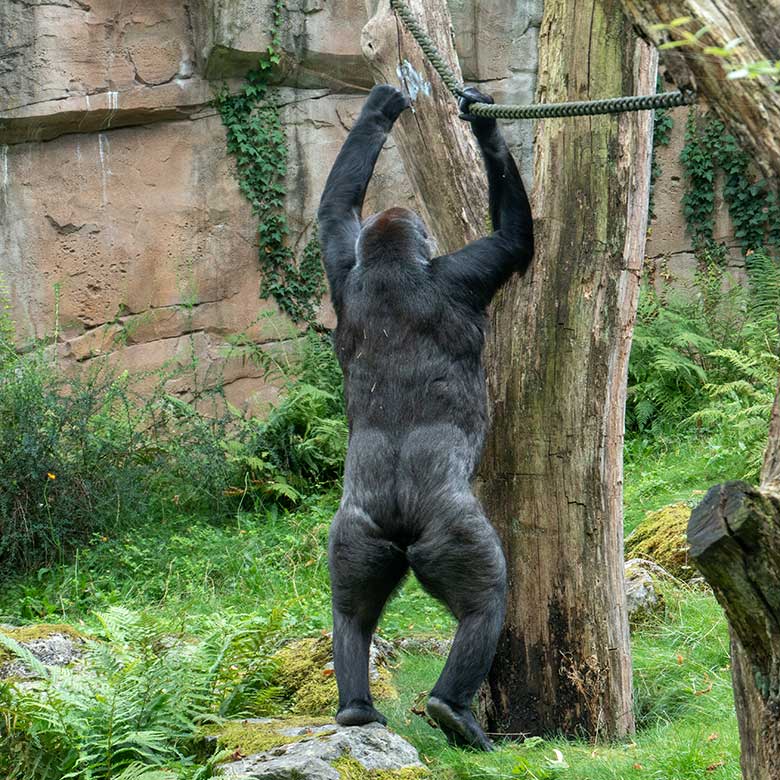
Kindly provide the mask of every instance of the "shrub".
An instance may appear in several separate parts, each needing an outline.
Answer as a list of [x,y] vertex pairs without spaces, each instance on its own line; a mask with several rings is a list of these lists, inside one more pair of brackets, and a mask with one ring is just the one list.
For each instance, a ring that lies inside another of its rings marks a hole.
[[135,410],[127,401],[126,377],[109,378],[96,371],[82,379],[66,381],[43,350],[38,350],[9,362],[0,369],[0,509],[0,564],[4,567],[28,567],[51,558],[64,547],[139,511],[143,512],[148,503],[139,484],[144,466],[140,451],[142,439],[136,431]]
[[[85,371],[66,374],[44,343],[23,356],[15,352],[10,321],[0,294],[0,572],[21,571],[65,558],[69,550],[97,534],[114,536],[146,517],[164,517],[166,513],[198,512],[218,521],[242,509],[246,498],[260,504],[296,505],[306,496],[336,482],[341,476],[347,437],[340,372],[328,340],[313,333],[304,340],[301,359],[288,374],[287,394],[266,420],[246,420],[228,406],[219,389],[197,393],[190,402],[166,393],[165,386],[173,373],[161,371],[152,390],[139,395],[133,377],[110,369],[106,361],[93,361]],[[197,374],[195,365],[178,369]]]
[[245,447],[232,457],[242,469],[242,483],[232,492],[248,494],[257,502],[285,500],[295,505],[305,495],[325,490],[339,481],[343,471],[348,435],[345,413],[341,371],[335,358],[329,338],[311,332],[304,340],[301,360],[294,377],[290,377],[283,400],[264,420],[251,420],[246,423]]

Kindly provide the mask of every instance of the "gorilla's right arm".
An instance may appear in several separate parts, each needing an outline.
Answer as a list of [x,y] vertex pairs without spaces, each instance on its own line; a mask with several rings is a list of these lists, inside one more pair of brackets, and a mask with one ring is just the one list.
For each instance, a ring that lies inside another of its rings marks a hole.
[[355,247],[360,231],[361,213],[367,187],[386,137],[401,112],[410,105],[408,98],[391,85],[375,85],[337,157],[326,183],[318,210],[319,232],[322,256],[331,291],[331,299],[337,314],[341,307],[343,285],[356,260]]
[[494,119],[478,117],[467,112],[473,102],[493,102],[491,98],[470,87],[460,102],[461,118],[470,121],[481,150],[487,174],[489,190],[489,211],[494,232],[490,236],[473,242],[457,252],[435,259],[434,265],[439,281],[457,297],[465,298],[478,308],[486,307],[498,289],[516,272],[525,272],[534,254],[533,224],[530,204],[523,183],[512,155]]

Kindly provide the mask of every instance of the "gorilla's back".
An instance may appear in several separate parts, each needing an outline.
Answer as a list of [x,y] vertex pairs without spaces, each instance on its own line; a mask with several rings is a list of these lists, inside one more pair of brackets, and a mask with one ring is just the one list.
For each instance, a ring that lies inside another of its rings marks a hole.
[[336,352],[344,374],[347,411],[351,432],[360,429],[377,429],[390,436],[399,435],[426,425],[452,425],[481,441],[487,425],[485,383],[481,357],[484,341],[485,315],[449,298],[436,286],[429,267],[414,263],[389,262],[380,266],[353,269],[347,282],[335,337]]

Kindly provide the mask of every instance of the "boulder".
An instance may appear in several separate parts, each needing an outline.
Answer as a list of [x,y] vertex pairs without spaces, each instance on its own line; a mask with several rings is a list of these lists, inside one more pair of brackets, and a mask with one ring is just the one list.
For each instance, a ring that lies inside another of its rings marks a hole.
[[[74,629],[68,625],[52,624],[42,624],[22,627],[0,626],[0,633],[9,638],[20,645],[45,666],[61,667],[69,665],[80,659],[83,654],[84,638]],[[0,679],[11,678],[30,678],[36,676],[36,672],[27,665],[0,641]]]
[[[223,384],[228,400],[237,407],[260,413],[279,396],[276,383],[268,381],[265,369],[239,355],[230,358],[227,337],[240,333],[269,350],[289,349],[298,331],[273,301],[259,298],[262,275],[256,243],[257,223],[235,180],[233,162],[226,152],[223,123],[214,113],[204,113],[185,122],[158,122],[149,126],[63,136],[44,144],[24,143],[0,147],[0,275],[10,291],[13,317],[20,346],[46,336],[59,326],[61,360],[76,367],[107,356],[117,368],[143,372],[153,386],[155,370],[180,368],[195,357],[198,375],[180,377],[166,389],[186,397],[192,388]],[[289,153],[286,207],[294,248],[298,256],[313,233],[318,199],[328,171],[362,103],[360,98],[286,89],[279,94]],[[396,149],[389,143],[367,195],[367,210],[414,203]],[[321,320],[332,324],[332,311],[323,307]]]
[[663,596],[657,587],[649,566],[642,559],[633,559],[625,562],[625,586],[628,616],[631,625],[635,626],[663,608],[664,604]]
[[[274,83],[301,88],[316,88],[327,87],[344,91],[370,87],[373,83],[360,48],[360,30],[367,20],[365,3],[361,0],[295,0],[284,4],[279,38],[281,56],[269,74]],[[193,26],[195,47],[203,73],[210,79],[242,77],[246,71],[255,66],[271,44],[271,23],[275,0],[236,0],[226,3],[215,0],[201,0],[193,5]]]
[[[236,780],[264,779],[269,780],[366,780],[373,778],[384,780],[414,780],[429,777],[429,772],[421,763],[416,749],[402,738],[376,722],[362,727],[341,727],[334,724],[312,724],[266,719],[230,723],[217,738],[218,746],[232,750],[237,758],[221,766],[221,775]],[[259,738],[266,747],[258,752],[244,753]]]
[[649,513],[625,540],[625,554],[627,559],[636,558],[648,559],[662,568],[668,573],[687,582],[696,574],[696,570],[689,561],[686,533],[691,510],[687,504],[680,502]]
[[0,143],[16,143],[27,140],[46,140],[68,132],[87,132],[187,115],[210,101],[211,88],[196,72],[194,46],[187,3],[138,0],[125,9],[118,0],[63,0],[59,2],[0,3]]
[[433,637],[404,637],[395,640],[393,644],[399,651],[414,654],[425,654],[442,656],[446,656],[450,651],[452,644],[452,640]]
[[[258,414],[277,399],[279,388],[251,360],[227,356],[226,337],[240,333],[269,350],[288,349],[299,332],[272,301],[258,298],[262,275],[257,252],[257,221],[236,183],[233,161],[226,152],[224,128],[210,103],[216,87],[237,88],[243,75],[267,50],[275,0],[186,0],[121,2],[117,0],[0,2],[0,278],[9,291],[19,347],[58,331],[61,361],[74,369],[106,356],[120,369],[140,369],[151,387],[157,380],[151,375],[161,367],[179,369],[189,360],[197,365],[197,375],[175,379],[167,389],[186,398],[195,386],[223,384],[230,404]],[[283,55],[269,72],[287,141],[286,211],[291,245],[298,258],[313,234],[318,200],[331,165],[373,82],[361,50],[360,31],[368,16],[363,0],[297,0],[284,6],[279,46]],[[465,77],[481,81],[500,100],[527,102],[534,92],[540,0],[509,4],[504,0],[450,0]],[[366,199],[366,212],[416,204],[391,136],[376,168]],[[522,167],[530,173],[531,122],[511,122],[504,126]],[[327,326],[335,324],[332,309],[324,302],[318,319]]]

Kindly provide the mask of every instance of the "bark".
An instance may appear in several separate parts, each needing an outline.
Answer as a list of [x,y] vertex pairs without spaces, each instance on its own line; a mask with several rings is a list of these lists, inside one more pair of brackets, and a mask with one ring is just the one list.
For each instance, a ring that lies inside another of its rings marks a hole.
[[[622,506],[622,448],[627,366],[645,243],[653,115],[641,113],[608,117],[548,120],[538,125],[535,140],[535,201],[537,250],[530,281],[505,287],[496,305],[494,330],[488,349],[489,385],[494,404],[494,423],[482,467],[482,492],[489,515],[503,537],[511,579],[508,616],[490,679],[492,732],[541,734],[561,732],[617,739],[633,730],[631,663],[623,577]],[[569,0],[546,0],[540,38],[539,99],[543,101],[579,100],[654,92],[657,59],[649,47],[636,39],[617,0],[599,0],[586,4]]]
[[[688,530],[691,555],[713,589],[728,618],[732,637],[733,682],[742,747],[742,769],[744,780],[776,780],[780,775],[780,495],[767,484],[758,489],[742,482],[730,482],[712,488],[692,514]],[[770,442],[767,460],[775,460],[780,446],[777,427],[773,426],[773,438]]]
[[[537,255],[531,273],[507,286],[494,305],[495,326],[485,354],[493,409],[492,431],[483,462],[481,488],[488,514],[501,534],[510,571],[509,613],[486,698],[493,733],[578,733],[619,738],[633,729],[630,653],[623,587],[622,538],[622,435],[627,362],[644,248],[649,182],[652,114],[548,121],[538,126],[535,158]],[[382,1],[364,31],[364,49],[378,80],[397,84],[397,60],[406,59],[432,83],[431,96],[418,98],[416,115],[404,115],[393,134],[419,197],[421,212],[446,251],[486,232],[486,190],[475,145],[457,114],[452,98],[410,36]],[[586,8],[574,0],[547,0],[541,41],[540,98],[547,101],[653,92],[655,81],[655,54],[634,37],[617,0],[596,0]],[[411,0],[410,7],[457,72],[446,5],[440,0]]]
[[662,61],[679,87],[694,87],[716,113],[739,137],[744,147],[751,152],[765,172],[780,175],[780,92],[773,91],[766,80],[726,79],[729,66],[767,60],[780,61],[780,0],[622,0],[625,10],[648,39],[659,45],[676,35],[651,29],[654,24],[668,24],[675,18],[690,16],[694,20],[685,28],[694,32],[706,25],[710,28],[700,41],[705,46],[722,46],[738,37],[743,41],[729,60],[704,54],[702,47],[684,46],[661,52]]
[[[400,60],[407,62],[430,83],[430,95],[420,93],[414,104],[414,111],[405,111],[393,129],[393,136],[416,194],[420,214],[436,238],[441,252],[450,252],[485,234],[487,221],[487,185],[477,144],[467,124],[459,119],[456,102],[415,41],[391,9],[388,0],[381,0],[362,32],[362,49],[371,66],[376,83],[400,84],[396,70]],[[451,22],[447,4],[441,0],[406,0],[409,6],[459,79],[461,72],[450,34]],[[373,13],[373,3],[369,2],[369,14]]]

